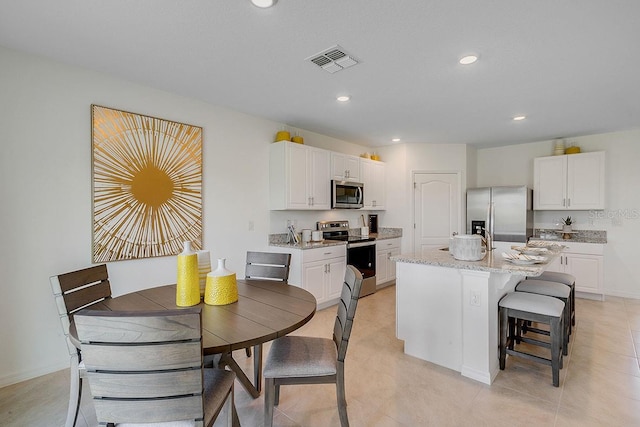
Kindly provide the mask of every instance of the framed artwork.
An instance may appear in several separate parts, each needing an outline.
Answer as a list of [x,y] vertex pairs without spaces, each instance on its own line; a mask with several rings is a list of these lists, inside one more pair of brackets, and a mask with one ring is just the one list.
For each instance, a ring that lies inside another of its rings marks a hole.
[[202,248],[202,128],[194,126],[99,106],[92,104],[92,179],[93,201],[93,263],[173,255],[182,251],[184,241],[191,241],[194,249]]

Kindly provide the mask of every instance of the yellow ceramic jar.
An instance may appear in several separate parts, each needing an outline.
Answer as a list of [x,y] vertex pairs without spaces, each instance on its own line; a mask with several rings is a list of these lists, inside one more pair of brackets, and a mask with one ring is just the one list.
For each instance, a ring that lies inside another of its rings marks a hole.
[[205,290],[204,303],[211,305],[225,305],[233,303],[238,300],[238,294],[236,274],[226,269],[225,264],[225,259],[218,259],[218,264],[217,269],[207,274],[206,288]]
[[275,140],[276,142],[283,141],[290,141],[291,139],[290,133],[287,131],[278,131],[276,135],[276,139]]

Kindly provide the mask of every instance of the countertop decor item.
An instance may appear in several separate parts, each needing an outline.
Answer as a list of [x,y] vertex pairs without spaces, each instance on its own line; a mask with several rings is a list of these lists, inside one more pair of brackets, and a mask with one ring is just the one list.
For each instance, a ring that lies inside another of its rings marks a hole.
[[581,150],[579,146],[571,146],[565,149],[565,154],[577,154],[581,152]]
[[287,131],[278,131],[276,135],[276,137],[275,142],[284,141],[291,141],[291,137],[289,132]]
[[557,139],[556,141],[555,139],[555,144],[554,155],[564,155],[565,153],[565,143],[564,139]]
[[176,298],[176,305],[183,307],[193,306],[200,303],[200,295],[198,263],[198,255],[192,248],[192,242],[187,241],[183,243],[184,247],[183,251],[177,256],[177,275]]
[[206,250],[201,250],[197,252],[198,258],[199,288],[200,286],[200,296],[204,297],[206,282],[207,275],[211,270],[210,252]]
[[208,273],[207,278],[204,302],[210,305],[226,305],[238,301],[238,292],[236,274],[227,269],[225,265],[226,258],[219,258],[216,270]]

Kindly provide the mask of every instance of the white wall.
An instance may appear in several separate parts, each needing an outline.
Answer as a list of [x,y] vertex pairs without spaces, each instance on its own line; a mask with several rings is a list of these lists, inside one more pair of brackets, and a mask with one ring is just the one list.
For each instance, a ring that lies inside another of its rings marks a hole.
[[[640,193],[637,188],[640,182],[640,130],[628,131],[572,138],[567,141],[581,147],[581,152],[606,151],[606,209],[602,211],[536,211],[534,217],[536,228],[555,228],[561,216],[571,215],[576,221],[574,229],[607,230],[608,243],[605,247],[605,292],[610,295],[640,298],[640,271],[637,267],[637,247],[640,240]],[[554,141],[542,141],[534,143],[478,150],[477,186],[525,184],[533,188],[533,158],[553,155]]]
[[[49,276],[91,266],[91,138],[90,105],[95,104],[195,125],[203,127],[203,216],[204,244],[214,258],[227,257],[227,267],[243,275],[246,250],[266,248],[271,227],[268,199],[269,195],[268,150],[276,132],[282,125],[118,79],[102,74],[60,64],[0,47],[0,118],[0,142],[2,149],[0,160],[0,219],[2,223],[0,316],[3,326],[0,330],[0,386],[68,367],[68,356],[49,283]],[[108,263],[114,297],[135,290],[175,282],[175,256],[147,259]],[[301,132],[307,143],[327,148],[342,148],[345,153],[358,154],[368,149],[316,134]],[[255,228],[249,231],[250,220]]]

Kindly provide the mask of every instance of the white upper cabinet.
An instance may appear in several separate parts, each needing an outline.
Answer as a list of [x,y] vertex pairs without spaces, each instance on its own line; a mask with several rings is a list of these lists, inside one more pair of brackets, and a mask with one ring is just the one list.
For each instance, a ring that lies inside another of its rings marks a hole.
[[536,158],[534,160],[534,210],[582,210],[605,209],[605,152],[600,152],[585,153]]
[[364,204],[363,209],[372,210],[384,210],[386,197],[386,170],[385,163],[378,161],[360,158],[360,175],[361,181],[364,185]]
[[327,210],[331,208],[330,199],[330,151],[285,141],[270,144],[270,210]]
[[332,179],[338,180],[359,181],[360,173],[360,158],[358,157],[335,152],[331,152],[331,161]]

